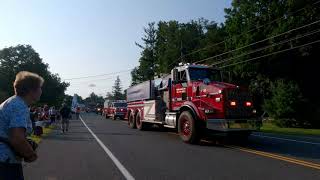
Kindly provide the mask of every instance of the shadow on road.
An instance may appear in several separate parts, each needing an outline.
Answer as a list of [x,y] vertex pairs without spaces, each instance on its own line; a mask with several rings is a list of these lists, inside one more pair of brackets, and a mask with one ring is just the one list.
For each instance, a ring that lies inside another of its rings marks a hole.
[[45,137],[44,139],[51,140],[66,141],[85,141],[90,142],[96,140],[92,137],[93,138],[85,137],[79,137],[69,136],[71,135],[66,133],[64,134],[60,133],[62,134],[57,134]]

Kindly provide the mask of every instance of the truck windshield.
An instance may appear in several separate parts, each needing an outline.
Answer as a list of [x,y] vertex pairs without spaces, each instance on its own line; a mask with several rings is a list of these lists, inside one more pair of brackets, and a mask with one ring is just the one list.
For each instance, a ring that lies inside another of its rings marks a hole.
[[215,81],[221,81],[221,75],[219,70],[206,68],[189,68],[189,70],[190,80],[194,81],[203,80]]
[[127,103],[114,103],[114,106],[117,107],[127,107]]

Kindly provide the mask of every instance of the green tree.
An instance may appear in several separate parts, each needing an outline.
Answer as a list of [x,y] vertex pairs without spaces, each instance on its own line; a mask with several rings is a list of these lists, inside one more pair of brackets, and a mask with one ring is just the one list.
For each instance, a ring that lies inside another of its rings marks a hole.
[[48,69],[49,65],[43,62],[38,53],[29,45],[17,45],[19,46],[5,48],[0,51],[0,90],[5,98],[14,94],[13,87],[13,83],[15,79],[16,74],[21,71],[28,71],[33,72],[38,74],[44,78],[45,82],[43,86],[43,93],[41,97],[40,104],[45,103],[51,105],[61,105],[64,98],[64,93],[69,84],[61,81],[60,77],[56,74],[51,73]]
[[113,100],[122,100],[124,99],[124,95],[122,90],[121,81],[118,75],[114,83],[114,86],[112,88],[112,92]]
[[141,82],[145,81],[145,78],[144,78],[142,70],[138,67],[136,67],[131,71],[131,75],[132,79],[131,85],[135,85]]
[[[225,29],[223,25],[219,25],[214,22],[210,22],[205,19],[201,18],[196,21],[192,21],[185,23],[180,23],[177,21],[159,21],[155,27],[155,23],[150,23],[146,29],[145,27],[145,33],[143,39],[143,45],[137,44],[138,46],[142,48],[141,56],[139,60],[139,66],[134,69],[131,74],[132,76],[132,85],[149,79],[153,79],[155,75],[161,75],[167,73],[180,62],[195,62],[206,57],[220,53],[224,50],[225,46],[213,46],[209,48],[203,48],[214,43],[221,42],[224,38],[226,34],[224,31]],[[194,51],[202,48],[205,50],[194,52]]]
[[[281,36],[276,35],[287,32],[292,29],[298,28],[310,23],[314,22],[320,19],[319,12],[319,7],[312,4],[316,1],[309,0],[305,1],[299,0],[282,1],[278,0],[267,1],[263,0],[247,0],[239,1],[233,0],[231,8],[225,9],[226,15],[225,29],[228,37],[225,43],[227,50],[241,49],[225,55],[225,59],[232,58],[234,59],[221,64],[219,66],[229,65],[235,63],[240,63],[227,68],[228,71],[232,72],[232,76],[233,82],[242,85],[249,85],[253,88],[252,82],[262,82],[263,90],[260,94],[268,94],[268,90],[272,88],[270,84],[266,87],[268,81],[276,81],[279,79],[285,79],[296,84],[301,93],[305,104],[301,107],[309,107],[306,109],[313,109],[312,113],[305,114],[303,118],[296,113],[294,119],[301,118],[311,120],[320,115],[319,102],[320,99],[314,87],[310,86],[309,79],[316,76],[317,66],[317,58],[319,53],[317,44],[312,45],[277,54],[253,61],[242,63],[242,61],[261,56],[278,51],[305,44],[313,41],[319,39],[320,35],[319,33],[304,37],[297,40],[293,40],[275,46],[275,44],[292,38],[300,37],[304,34],[313,32],[319,28],[319,24],[314,24],[310,26],[296,30]],[[274,101],[279,101],[278,103],[282,103],[281,99],[277,98],[275,93],[270,93]],[[274,44],[274,46],[254,53],[248,53]],[[277,106],[271,106],[268,111],[271,112],[270,108],[274,108],[272,112],[278,112]],[[252,45],[249,45],[267,38],[271,39]],[[264,104],[263,99],[258,105]],[[298,111],[307,111],[304,108]],[[278,36],[275,38],[269,38],[274,36]],[[251,89],[257,93],[256,89]],[[311,126],[315,127],[315,123]],[[261,79],[262,76],[265,80]],[[234,58],[238,56],[242,57]],[[244,48],[241,47],[248,46]]]
[[170,22],[161,21],[158,23],[156,47],[155,46],[156,52],[157,63],[157,68],[156,70],[157,74],[169,73],[172,68],[180,62],[193,62],[200,59],[200,53],[190,53],[197,49],[202,48],[205,37],[206,25],[211,24],[206,20],[200,19],[197,21],[193,21],[186,23],[180,23],[177,21],[168,21]]
[[101,96],[96,95],[93,91],[89,96],[90,97],[88,97],[84,99],[84,103],[88,106],[94,106],[98,104],[103,104],[104,102],[104,98]]
[[80,96],[81,95],[75,94],[77,98],[78,103],[80,103],[80,104],[84,103],[84,99]]
[[[167,73],[180,62],[196,62],[205,63],[209,65],[216,64],[230,77],[231,83],[243,86],[249,86],[254,95],[255,104],[259,110],[263,110],[264,99],[274,99],[281,104],[281,99],[272,96],[278,96],[271,89],[272,82],[282,78],[297,85],[302,96],[301,111],[311,113],[295,114],[293,119],[308,119],[312,127],[320,127],[320,122],[316,120],[320,115],[320,97],[315,87],[309,84],[310,78],[317,77],[319,50],[319,45],[315,44],[268,56],[268,54],[302,45],[318,40],[320,36],[319,30],[320,24],[316,22],[320,19],[318,2],[313,0],[273,0],[269,1],[263,0],[234,0],[230,8],[225,9],[226,18],[225,23],[221,24],[203,19],[193,20],[184,24],[174,20],[157,22],[157,26],[153,23],[146,28],[143,40],[143,46],[139,45],[142,49],[139,65],[132,72],[132,85],[152,78],[156,75]],[[308,27],[300,28],[310,23],[314,23]],[[260,58],[255,60],[243,62],[253,58]],[[313,33],[312,36],[304,36],[308,33]],[[299,30],[289,31],[297,28]]]
[[114,100],[114,97],[112,93],[108,92],[107,91],[106,99],[109,100]]
[[[215,22],[210,22],[207,20],[202,19],[199,23],[201,24],[203,29],[204,29],[205,35],[204,33],[204,38],[202,38],[200,46],[201,51],[198,52],[198,57],[194,57],[195,61],[200,60],[219,55],[227,50],[225,44],[226,43],[220,43],[222,42],[226,39],[227,35],[224,24],[220,24],[220,25]],[[223,56],[219,56],[215,58],[201,62],[202,63],[206,64],[210,64],[216,61],[223,59]],[[191,51],[195,51],[198,49],[195,49]]]
[[136,45],[142,49],[141,56],[139,60],[140,65],[137,67],[131,72],[132,76],[132,84],[136,84],[143,81],[150,79],[153,79],[154,75],[155,75],[156,61],[155,51],[156,35],[155,23],[153,22],[148,24],[148,27],[144,28],[145,35],[142,39],[143,43],[143,45],[136,43]]
[[284,127],[295,127],[300,125],[300,126],[304,124],[309,125],[308,120],[304,120],[304,122],[300,122],[296,118],[299,111],[298,107],[301,103],[303,99],[302,98],[300,90],[297,84],[293,82],[288,82],[281,79],[271,83],[271,98],[267,99],[264,105],[264,108],[269,115],[271,117],[275,119],[275,121],[279,126]]
[[73,96],[69,95],[65,95],[64,98],[63,103],[64,103],[69,107],[71,107],[72,103]]

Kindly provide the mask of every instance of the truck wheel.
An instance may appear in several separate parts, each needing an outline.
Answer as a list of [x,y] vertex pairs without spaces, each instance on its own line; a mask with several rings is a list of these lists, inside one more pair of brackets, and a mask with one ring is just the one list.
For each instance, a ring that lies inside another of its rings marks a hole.
[[198,143],[200,140],[198,129],[196,126],[195,120],[191,113],[189,111],[185,111],[181,113],[181,114],[178,121],[178,132],[180,137],[183,141],[187,143],[194,144]]
[[130,113],[128,121],[129,122],[129,126],[130,128],[135,129],[136,127],[136,123],[134,115],[134,113]]
[[145,128],[145,122],[144,124],[141,120],[141,116],[139,112],[136,116],[135,121],[136,121],[136,125],[137,129],[142,130],[146,129]]

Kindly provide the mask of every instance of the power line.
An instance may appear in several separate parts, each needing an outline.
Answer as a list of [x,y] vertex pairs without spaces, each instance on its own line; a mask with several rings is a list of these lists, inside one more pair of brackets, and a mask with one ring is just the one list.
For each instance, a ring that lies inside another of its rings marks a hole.
[[297,40],[303,38],[317,33],[320,32],[320,29],[318,29],[318,30],[310,32],[311,33],[306,33],[301,35],[297,35],[296,37],[282,41],[278,43],[270,44],[272,45],[267,46],[254,50],[251,51],[247,53],[242,54],[238,56],[222,60],[212,64],[210,65],[214,66],[212,65],[217,65],[222,63],[227,62],[231,60],[235,59],[248,55],[264,50],[272,47],[287,43],[293,40]]
[[[84,81],[82,79],[78,79],[73,81],[66,81],[69,83],[79,83],[92,82],[97,81],[110,79],[114,78],[115,79],[118,75],[120,79],[122,77],[127,75],[123,74],[119,74],[121,73],[117,74],[115,72],[115,74],[107,76],[105,77],[107,78],[101,78],[103,79],[96,77],[98,78],[94,78],[89,80]],[[78,80],[82,80],[82,81],[78,81]]]
[[223,68],[239,64],[244,63],[258,59],[269,56],[281,53],[295,49],[307,46],[313,44],[319,43],[320,41],[320,40],[316,40],[318,41],[315,41],[308,43],[298,46],[297,46],[290,48],[278,51],[271,53],[261,56],[253,58],[247,60],[234,63],[228,65],[222,66],[219,68]]
[[240,50],[250,46],[255,45],[268,40],[284,35],[300,29],[316,24],[320,22],[320,20],[316,21],[315,21],[311,23],[298,27],[282,33],[272,36],[256,42],[250,44],[233,50],[231,50],[227,52],[217,55],[201,60],[200,60],[194,63],[197,63],[209,60],[223,55],[228,54],[232,52]]
[[[242,33],[239,34],[226,39],[226,40],[216,43],[212,45],[209,45],[203,48],[201,48],[197,50],[192,52],[185,55],[183,56],[185,57],[196,53],[209,48],[214,47],[221,44],[225,43],[228,40],[232,39],[232,38],[241,36],[245,34],[247,34],[253,31],[261,28],[272,23],[280,20],[284,18],[288,18],[288,16],[291,16],[297,13],[302,10],[307,8],[309,4],[306,5],[306,6],[293,12],[288,14],[289,15],[284,15],[281,17],[274,20],[270,21],[267,23],[251,29]],[[317,1],[313,3],[310,5],[315,5],[319,3],[320,3],[320,1]],[[175,63],[177,62],[175,61],[173,61],[170,65],[169,63],[169,67]],[[179,57],[177,60],[181,59],[183,57]]]
[[106,76],[116,74],[127,72],[132,71],[133,69],[133,68],[131,69],[120,71],[110,73],[95,75],[87,76],[72,78],[64,79],[65,81],[68,80],[70,80],[83,79],[95,77]]
[[[296,13],[303,10],[303,9],[307,8],[307,4],[306,6],[298,10],[293,12],[288,15],[284,15],[281,17],[274,20],[270,21],[267,23],[254,28],[239,34],[226,39],[226,40],[216,43],[212,45],[207,46],[205,47],[192,52],[185,55],[183,56],[185,57],[196,53],[209,48],[214,47],[221,44],[226,42],[228,40],[232,39],[232,38],[241,36],[245,34],[247,34],[253,31],[261,28],[272,23],[282,19],[284,18],[288,18],[286,17],[291,16]],[[312,4],[310,5],[315,5],[319,3],[320,3],[320,1],[318,1]],[[178,59],[177,59],[178,61],[181,57]],[[170,64],[171,65],[174,63]]]
[[79,82],[75,82],[69,84],[71,85],[79,85],[87,83],[94,83],[98,81],[108,80],[114,78],[112,77],[108,77],[110,78],[106,78],[94,80]]

